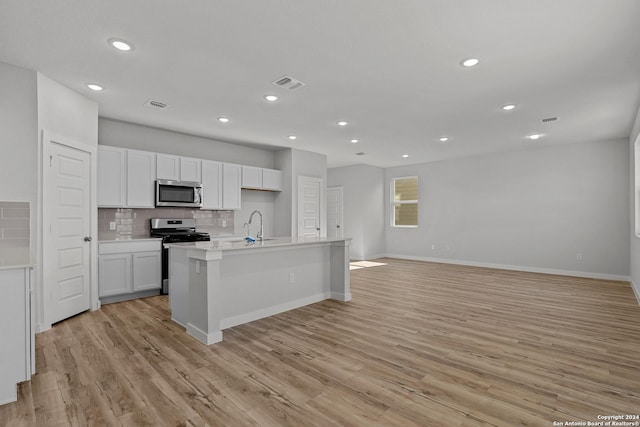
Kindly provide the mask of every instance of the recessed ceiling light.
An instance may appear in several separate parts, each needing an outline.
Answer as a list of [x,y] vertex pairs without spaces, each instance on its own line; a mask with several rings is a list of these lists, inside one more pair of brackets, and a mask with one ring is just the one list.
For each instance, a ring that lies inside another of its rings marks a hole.
[[227,123],[231,120],[229,118],[225,117],[219,117],[217,120],[222,123]]
[[278,97],[274,95],[265,95],[264,98],[268,101],[273,102],[279,99],[278,98]]
[[355,144],[356,143],[360,142],[359,141],[358,139],[351,139],[350,142]]
[[293,140],[297,139],[297,136],[293,135],[291,135],[287,137],[289,138],[287,139]]
[[134,45],[129,42],[122,39],[113,38],[108,40],[109,45],[113,47],[118,50],[126,52],[134,50]]
[[94,91],[102,91],[104,88],[100,85],[93,83],[87,83],[86,86],[90,89]]
[[542,134],[529,134],[531,135],[527,135],[527,138],[532,140],[536,140],[542,137],[544,135]]
[[480,61],[476,58],[469,58],[461,61],[460,64],[465,67],[471,67],[476,66],[479,62]]
[[339,121],[336,123],[340,126],[344,126],[348,125],[348,122],[344,121]]
[[402,156],[403,158],[407,158],[410,156],[407,154],[403,154]]
[[514,104],[505,104],[507,105],[503,105],[501,108],[506,111],[510,111],[514,109],[515,109],[516,105]]
[[443,142],[447,142],[449,139],[449,137],[444,136],[438,139],[440,140],[438,141]]

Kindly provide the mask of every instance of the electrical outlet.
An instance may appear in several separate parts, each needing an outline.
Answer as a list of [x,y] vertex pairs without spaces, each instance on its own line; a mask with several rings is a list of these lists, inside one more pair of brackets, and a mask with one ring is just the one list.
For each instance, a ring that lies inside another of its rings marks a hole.
[[295,277],[293,272],[289,274],[289,283],[292,284],[295,282]]
[[226,220],[222,220],[222,226],[223,228],[227,227],[227,222]]
[[576,254],[576,257],[577,261],[582,261],[583,259],[583,254],[580,252]]
[[436,245],[434,244],[431,245],[431,250],[435,250],[436,249]]
[[116,230],[116,222],[114,221],[115,222],[110,222],[109,225],[109,229],[112,231]]

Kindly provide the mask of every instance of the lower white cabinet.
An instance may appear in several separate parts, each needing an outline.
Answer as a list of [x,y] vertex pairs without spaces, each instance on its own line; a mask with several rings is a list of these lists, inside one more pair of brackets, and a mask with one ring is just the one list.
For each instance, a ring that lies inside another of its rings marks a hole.
[[161,253],[161,240],[133,240],[131,241],[109,241],[99,242],[99,294],[102,303],[121,301],[159,292],[162,286]]
[[35,369],[34,360],[34,336],[32,332],[31,309],[31,268],[0,269],[0,289],[2,293],[0,300],[0,337],[2,337],[2,345],[0,345],[0,405],[17,401],[17,383],[29,380]]

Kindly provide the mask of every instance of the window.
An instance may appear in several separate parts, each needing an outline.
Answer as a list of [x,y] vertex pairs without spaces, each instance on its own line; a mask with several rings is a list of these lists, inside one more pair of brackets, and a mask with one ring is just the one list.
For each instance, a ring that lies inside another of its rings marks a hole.
[[391,183],[392,207],[392,218],[391,225],[395,227],[418,227],[418,177],[403,177],[401,178],[394,178]]

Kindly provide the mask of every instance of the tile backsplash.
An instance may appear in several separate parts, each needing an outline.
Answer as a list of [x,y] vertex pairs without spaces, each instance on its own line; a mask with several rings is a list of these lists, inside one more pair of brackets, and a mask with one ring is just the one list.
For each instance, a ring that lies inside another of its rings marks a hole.
[[0,248],[28,248],[30,239],[30,207],[28,202],[0,202]]
[[[195,218],[197,231],[206,232],[213,236],[229,236],[234,234],[234,211],[220,211],[198,210],[186,208],[166,208],[144,209],[116,208],[99,208],[98,213],[98,240],[106,240],[136,238],[148,238],[150,234],[150,218]],[[117,230],[110,230],[110,225],[114,221]]]

